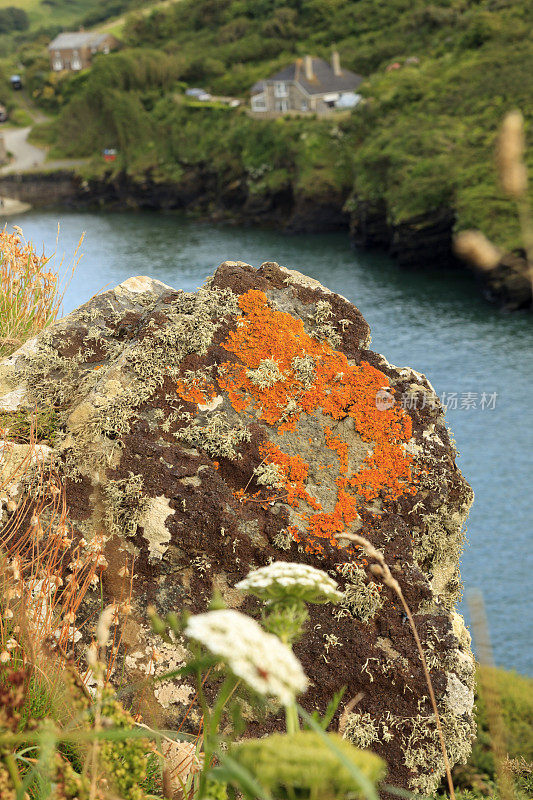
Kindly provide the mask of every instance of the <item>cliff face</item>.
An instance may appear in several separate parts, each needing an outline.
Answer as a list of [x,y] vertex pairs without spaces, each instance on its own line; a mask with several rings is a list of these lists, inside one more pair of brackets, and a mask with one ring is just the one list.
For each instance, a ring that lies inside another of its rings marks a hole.
[[[335,691],[346,684],[346,699],[363,695],[349,716],[345,734],[360,746],[372,748],[389,762],[389,782],[429,793],[437,785],[444,768],[420,660],[410,630],[393,594],[375,581],[363,553],[342,539],[343,532],[361,532],[383,552],[412,609],[429,664],[452,762],[467,759],[473,730],[473,661],[466,629],[454,606],[460,594],[459,562],[464,524],[473,495],[458,469],[440,403],[427,379],[410,368],[397,368],[369,349],[369,327],[356,307],[313,280],[269,262],[257,270],[240,262],[225,262],[197,293],[180,292],[148,278],[134,278],[96,297],[0,364],[0,407],[12,409],[50,402],[58,411],[63,429],[54,448],[77,538],[101,541],[108,566],[102,577],[105,600],[131,598],[133,613],[124,623],[120,658],[131,681],[181,665],[187,653],[181,644],[168,648],[153,636],[146,621],[146,604],[153,603],[161,614],[176,609],[205,610],[214,589],[219,589],[228,605],[252,611],[255,601],[246,601],[233,587],[251,568],[277,560],[299,561],[325,569],[338,580],[346,596],[340,606],[313,606],[309,627],[295,650],[312,682],[302,704],[323,710]],[[194,693],[191,685],[166,682],[154,690],[160,716],[168,725],[180,720]],[[101,605],[98,589],[87,595],[84,612],[89,619]],[[265,728],[282,724],[273,715]]]
[[[398,224],[389,222],[385,201],[371,202],[346,198],[342,191],[323,192],[316,197],[299,195],[290,185],[275,191],[258,194],[250,192],[244,177],[225,185],[208,167],[187,167],[177,182],[156,182],[149,173],[141,180],[122,174],[86,180],[68,171],[11,175],[0,178],[0,195],[16,199],[37,207],[63,206],[75,209],[94,208],[113,210],[139,209],[160,210],[187,210],[216,221],[226,221],[275,227],[287,233],[319,233],[347,230],[354,245],[366,249],[380,249],[390,254],[401,267],[431,271],[453,267],[465,268],[453,253],[454,211],[450,208],[441,208]],[[493,274],[483,277],[482,289],[487,299],[509,310],[531,308],[531,289],[526,267],[521,266],[515,255],[507,254]]]

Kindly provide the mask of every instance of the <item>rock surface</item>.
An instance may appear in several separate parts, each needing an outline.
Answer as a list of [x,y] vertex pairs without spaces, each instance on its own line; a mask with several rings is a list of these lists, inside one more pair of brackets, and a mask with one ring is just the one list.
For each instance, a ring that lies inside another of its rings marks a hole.
[[[420,660],[411,634],[394,594],[375,582],[362,552],[341,542],[342,531],[361,532],[383,552],[413,612],[431,672],[452,762],[467,758],[472,735],[473,665],[469,635],[454,608],[461,589],[458,567],[465,521],[473,495],[458,469],[440,403],[427,379],[410,368],[399,369],[371,350],[369,327],[355,306],[309,278],[269,262],[257,269],[240,262],[225,262],[197,293],[180,292],[150,278],[134,278],[92,299],[0,364],[0,408],[12,409],[50,402],[59,414],[61,429],[55,448],[77,537],[104,537],[108,567],[102,578],[105,598],[131,602],[134,611],[122,625],[122,652],[130,680],[177,667],[187,655],[184,646],[168,646],[153,637],[146,622],[146,605],[152,602],[161,613],[176,609],[204,610],[215,587],[230,606],[249,611],[256,606],[232,587],[252,568],[276,560],[302,561],[327,570],[346,592],[343,605],[312,607],[309,628],[295,650],[312,682],[302,704],[323,711],[336,690],[346,684],[346,701],[362,692],[362,697],[347,718],[346,733],[355,743],[372,748],[389,762],[389,782],[429,793],[442,776],[443,762]],[[169,725],[181,720],[194,695],[192,685],[166,682],[155,689],[160,719]],[[84,605],[95,617],[101,601],[98,589]],[[272,716],[266,727],[281,725],[281,717]],[[252,733],[266,730],[252,722]]]
[[531,309],[533,304],[533,286],[532,281],[533,267],[529,264],[524,250],[518,249],[502,256],[497,265],[492,269],[481,274],[481,279],[485,289],[486,296],[505,310],[510,311]]

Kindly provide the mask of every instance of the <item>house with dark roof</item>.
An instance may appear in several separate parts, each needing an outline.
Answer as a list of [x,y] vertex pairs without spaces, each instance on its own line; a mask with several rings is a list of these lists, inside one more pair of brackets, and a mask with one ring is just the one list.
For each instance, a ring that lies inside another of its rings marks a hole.
[[98,53],[106,54],[120,46],[119,39],[108,33],[103,33],[79,31],[77,32],[65,32],[58,35],[48,46],[51,70],[56,71],[68,70],[73,71],[78,71],[90,66],[94,55]]
[[270,78],[258,82],[251,88],[251,110],[256,113],[280,114],[292,111],[325,114],[329,113],[336,109],[354,107],[362,99],[357,90],[364,78],[349,70],[342,68],[338,52],[333,52],[331,63],[319,58],[308,56],[299,59]]

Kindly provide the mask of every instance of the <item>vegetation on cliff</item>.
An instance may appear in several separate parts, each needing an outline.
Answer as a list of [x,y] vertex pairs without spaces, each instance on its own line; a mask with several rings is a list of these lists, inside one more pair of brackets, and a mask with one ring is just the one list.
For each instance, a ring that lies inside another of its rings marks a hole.
[[[32,48],[24,54],[32,94],[43,106],[60,114],[52,135],[56,152],[74,156],[100,155],[102,147],[116,147],[121,152],[115,168],[137,177],[149,170],[155,180],[180,182],[185,171],[195,168],[216,178],[212,199],[235,180],[243,180],[249,193],[264,200],[283,193],[355,209],[360,202],[384,208],[388,222],[394,225],[447,208],[457,213],[457,228],[479,227],[503,249],[519,245],[518,227],[512,203],[501,194],[493,172],[493,150],[498,126],[506,110],[520,106],[527,115],[532,88],[531,9],[518,1],[495,3],[488,0],[441,0],[432,4],[394,0],[383,5],[367,0],[265,0],[261,2],[242,0],[184,0],[144,15],[132,13],[124,31],[127,50],[98,60],[91,71],[72,77],[49,76],[41,59]],[[182,82],[203,86],[215,93],[246,96],[252,84],[308,52],[328,59],[334,42],[340,53],[342,64],[368,77],[361,89],[367,101],[352,112],[344,112],[325,120],[308,118],[261,121],[215,104],[185,100]]]

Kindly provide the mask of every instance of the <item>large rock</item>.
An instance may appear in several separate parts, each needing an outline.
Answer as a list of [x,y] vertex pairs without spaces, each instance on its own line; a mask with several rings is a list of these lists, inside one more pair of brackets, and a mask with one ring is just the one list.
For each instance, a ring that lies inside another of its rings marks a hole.
[[[362,692],[362,697],[347,718],[346,736],[386,757],[390,782],[429,792],[442,776],[443,764],[422,667],[410,629],[394,594],[377,584],[360,549],[341,546],[342,531],[363,532],[384,554],[412,609],[428,661],[453,763],[468,756],[472,734],[473,666],[469,635],[454,607],[460,595],[459,558],[472,492],[459,472],[440,404],[427,378],[409,368],[396,368],[370,349],[369,326],[354,305],[305,276],[267,262],[257,270],[240,262],[225,262],[197,293],[180,292],[148,278],[132,278],[113,290],[98,295],[0,364],[0,407],[11,409],[51,402],[60,415],[62,430],[56,449],[66,486],[70,516],[80,537],[104,536],[108,567],[103,576],[104,596],[122,601],[130,595],[131,561],[135,559],[131,598],[133,612],[122,626],[122,654],[130,680],[180,665],[187,654],[183,646],[164,646],[151,635],[146,620],[146,604],[153,603],[161,613],[176,609],[204,610],[215,587],[230,606],[251,610],[256,604],[232,588],[251,568],[275,560],[298,560],[327,570],[347,592],[342,606],[312,606],[310,624],[296,651],[312,681],[303,705],[322,710],[340,686],[347,685],[346,701]],[[162,721],[180,721],[193,696],[192,685],[167,682],[155,689]],[[101,601],[98,590],[84,604],[96,617]],[[275,715],[267,725],[282,724]],[[265,731],[253,722],[251,731]]]

